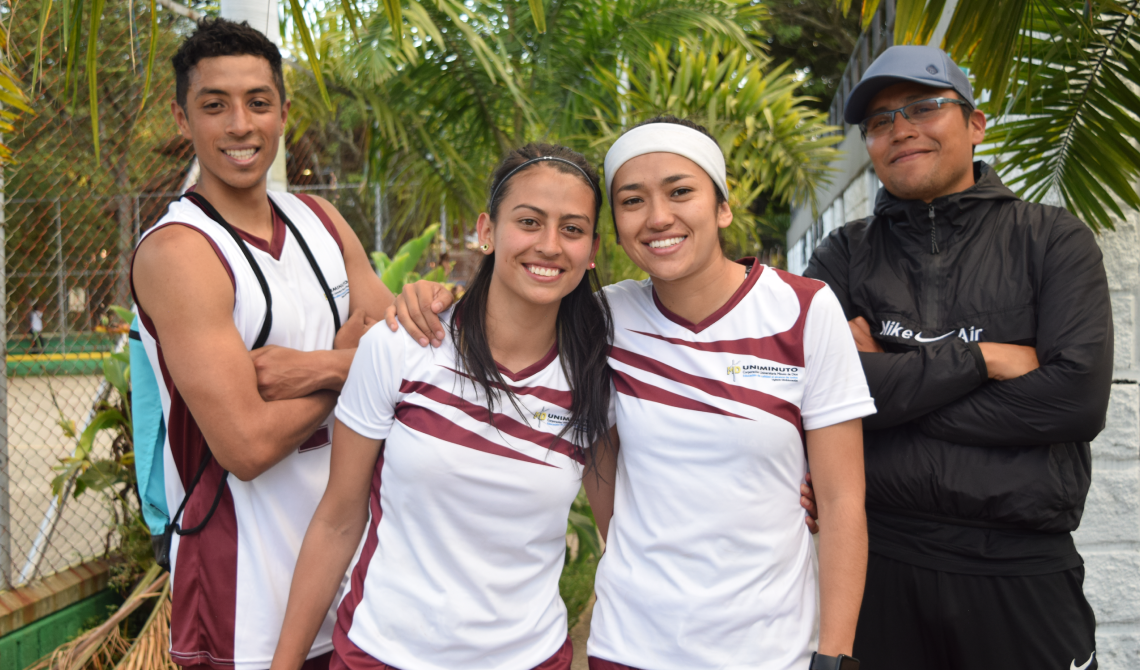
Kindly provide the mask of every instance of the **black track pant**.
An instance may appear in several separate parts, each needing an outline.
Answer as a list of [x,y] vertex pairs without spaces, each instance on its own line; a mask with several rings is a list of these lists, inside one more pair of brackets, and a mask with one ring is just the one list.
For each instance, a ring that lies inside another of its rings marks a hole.
[[1084,567],[1051,574],[1028,576],[976,576],[928,570],[871,553],[869,559],[866,588],[855,639],[854,654],[864,670],[1013,670],[1025,669],[1095,670],[1095,617],[1082,592]]

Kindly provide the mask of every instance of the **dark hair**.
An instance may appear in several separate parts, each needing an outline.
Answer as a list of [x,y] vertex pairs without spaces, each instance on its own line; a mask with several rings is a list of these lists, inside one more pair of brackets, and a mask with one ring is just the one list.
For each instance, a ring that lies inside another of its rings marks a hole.
[[221,18],[205,18],[198,21],[196,31],[182,43],[171,60],[175,73],[177,102],[185,110],[189,86],[189,73],[201,60],[214,57],[252,55],[266,59],[270,66],[282,103],[287,99],[282,70],[282,59],[279,49],[263,34],[244,21],[240,23]]
[[[582,450],[588,462],[593,462],[595,455],[592,445],[608,445],[608,419],[611,373],[607,360],[613,333],[612,314],[601,288],[596,271],[591,269],[575,289],[561,300],[556,321],[557,344],[562,365],[571,390],[570,420],[558,435],[566,436]],[[492,423],[494,419],[494,405],[503,391],[513,405],[522,412],[515,395],[500,373],[492,356],[486,333],[486,310],[496,256],[493,252],[485,256],[464,295],[457,303],[449,328],[458,357],[462,362],[465,374],[484,390]],[[529,160],[545,156],[560,158],[570,162],[573,166],[557,161],[545,161],[522,168],[521,173],[540,165],[587,180],[595,194],[594,237],[598,236],[597,228],[599,180],[596,172],[581,154],[562,146],[538,143],[531,143],[509,153],[495,169],[489,191],[495,195],[488,207],[488,215],[494,220],[510,186],[507,176]]]
[[[641,122],[630,128],[629,130],[651,124],[665,123],[683,126],[698,131],[715,142],[717,142],[716,138],[703,126],[689,119],[677,117],[670,114],[656,116]],[[718,206],[726,202],[726,194],[720,192],[720,188],[716,186],[714,181],[714,190],[716,194],[716,203]]]

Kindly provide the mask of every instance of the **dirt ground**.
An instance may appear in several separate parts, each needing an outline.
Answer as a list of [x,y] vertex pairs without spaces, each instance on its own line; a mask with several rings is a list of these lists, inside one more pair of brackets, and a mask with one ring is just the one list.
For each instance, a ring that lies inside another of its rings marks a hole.
[[[8,578],[17,585],[52,499],[50,483],[56,473],[51,468],[73,451],[74,441],[67,438],[59,425],[60,415],[82,426],[99,390],[101,375],[14,377],[8,379],[8,471],[10,480],[11,554],[12,575]],[[104,551],[108,515],[98,495],[88,492],[76,499],[67,498],[41,560],[36,577],[50,574]],[[109,440],[97,441],[96,452],[108,449]],[[0,588],[4,588],[4,576],[0,574]]]

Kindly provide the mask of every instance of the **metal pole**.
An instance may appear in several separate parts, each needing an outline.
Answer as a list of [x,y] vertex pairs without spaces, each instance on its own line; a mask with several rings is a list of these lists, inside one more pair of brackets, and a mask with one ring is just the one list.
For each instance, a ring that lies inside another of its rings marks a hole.
[[58,196],[55,200],[55,212],[57,259],[57,305],[59,310],[60,346],[61,353],[67,353],[67,335],[68,329],[67,320],[68,316],[67,307],[66,279],[64,273],[64,263],[61,206]]
[[[0,367],[0,587],[12,588],[11,527],[10,511],[7,407],[7,382],[6,363]],[[3,317],[0,321],[0,349],[6,361],[7,325],[6,268],[6,222],[4,182],[4,171],[0,168],[0,303],[3,307]]]
[[378,252],[383,252],[383,234],[384,230],[383,207],[383,194],[381,184],[378,182],[374,184],[374,249]]

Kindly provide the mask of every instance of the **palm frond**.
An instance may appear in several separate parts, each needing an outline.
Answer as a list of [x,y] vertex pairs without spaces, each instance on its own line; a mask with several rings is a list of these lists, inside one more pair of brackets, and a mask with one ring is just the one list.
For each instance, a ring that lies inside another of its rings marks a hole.
[[1106,4],[1094,7],[1095,13],[1087,19],[1080,9],[1057,5],[1034,13],[1035,32],[1023,38],[1024,48],[1010,85],[1013,95],[1000,106],[991,104],[992,111],[1006,115],[987,138],[996,145],[988,153],[999,156],[1001,171],[1028,200],[1043,200],[1056,193],[1065,206],[1095,229],[1114,227],[1113,218],[1124,218],[1125,209],[1140,209],[1140,199],[1135,184],[1140,178],[1140,152],[1134,143],[1121,138],[1140,138],[1140,99],[1136,86],[1140,81],[1140,38],[1133,15],[1138,1],[1108,12]]

